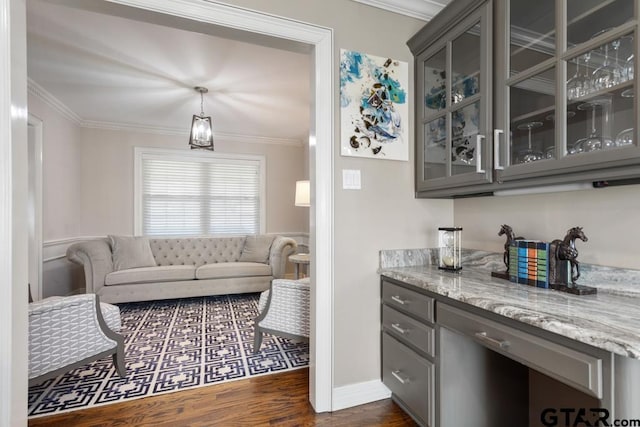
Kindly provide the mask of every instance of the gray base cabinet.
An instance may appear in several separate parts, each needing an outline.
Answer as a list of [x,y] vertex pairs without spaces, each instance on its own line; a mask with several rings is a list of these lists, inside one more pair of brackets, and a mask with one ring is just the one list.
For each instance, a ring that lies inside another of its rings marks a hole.
[[395,401],[421,425],[432,427],[436,425],[435,416],[435,357],[434,300],[429,297],[388,281],[383,281],[382,292],[382,381],[392,391]]
[[382,379],[384,384],[391,390],[397,401],[416,418],[418,422],[426,426],[434,426],[434,382],[435,378],[434,363],[422,356],[388,334],[384,332],[382,336],[383,348],[383,356]]
[[382,381],[392,392],[392,398],[423,427],[503,427],[543,425],[541,419],[544,409],[567,407],[576,408],[606,408],[610,415],[609,421],[616,419],[637,419],[640,415],[640,361],[617,356],[610,353],[427,291],[383,276],[381,280],[381,311]]

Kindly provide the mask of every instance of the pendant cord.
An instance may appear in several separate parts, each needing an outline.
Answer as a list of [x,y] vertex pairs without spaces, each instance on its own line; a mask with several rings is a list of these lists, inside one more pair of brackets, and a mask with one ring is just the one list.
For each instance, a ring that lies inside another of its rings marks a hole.
[[201,96],[201,117],[204,117],[203,100],[203,92],[200,92]]

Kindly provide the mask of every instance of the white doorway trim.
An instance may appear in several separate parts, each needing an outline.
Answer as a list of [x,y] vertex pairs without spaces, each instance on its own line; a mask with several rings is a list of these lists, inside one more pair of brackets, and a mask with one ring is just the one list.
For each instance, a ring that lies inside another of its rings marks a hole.
[[[28,133],[29,155],[29,256],[28,262],[29,266],[29,279],[31,287],[32,296],[35,301],[41,300],[43,296],[42,280],[43,260],[42,212],[43,208],[42,189],[43,185],[42,178],[43,154],[43,121],[29,113],[28,118],[29,135]],[[36,281],[35,284],[32,280],[34,273]]]
[[27,250],[28,238],[26,217],[27,209],[28,162],[27,157],[27,81],[25,7],[25,0],[0,0],[0,296],[0,397],[0,426],[22,426],[27,424],[27,361],[28,357],[27,330]]

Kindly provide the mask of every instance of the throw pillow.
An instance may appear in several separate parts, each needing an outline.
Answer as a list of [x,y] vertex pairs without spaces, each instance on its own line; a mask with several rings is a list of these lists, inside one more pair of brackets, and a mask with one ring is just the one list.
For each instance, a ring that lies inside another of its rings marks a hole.
[[268,263],[268,260],[271,246],[275,237],[275,236],[262,235],[258,236],[247,236],[243,250],[239,260],[241,262],[247,262]]
[[119,236],[109,235],[112,249],[112,255],[114,270],[118,271],[133,268],[157,266],[151,250],[148,238],[144,237],[124,236]]

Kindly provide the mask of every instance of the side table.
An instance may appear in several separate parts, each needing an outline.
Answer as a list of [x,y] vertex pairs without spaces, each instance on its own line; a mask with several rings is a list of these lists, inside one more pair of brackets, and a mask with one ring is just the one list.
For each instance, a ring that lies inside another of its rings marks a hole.
[[[288,257],[288,260],[294,264],[295,268],[295,278],[296,280],[300,278],[300,265],[308,266],[310,263],[310,254],[306,253],[300,253],[296,254],[293,254]],[[308,276],[308,267],[306,267],[306,273]]]

